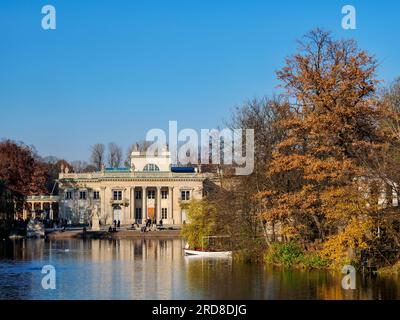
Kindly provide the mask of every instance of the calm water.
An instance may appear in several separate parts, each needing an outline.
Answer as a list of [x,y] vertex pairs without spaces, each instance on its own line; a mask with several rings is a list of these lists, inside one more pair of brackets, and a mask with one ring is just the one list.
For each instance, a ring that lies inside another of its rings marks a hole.
[[[74,240],[49,241],[41,240],[1,241],[0,246],[0,299],[396,299],[400,298],[400,281],[396,278],[357,278],[357,290],[349,291],[341,289],[341,275],[327,272],[285,271],[281,269],[233,262],[229,260],[208,260],[184,256],[182,250],[183,243],[180,239],[168,240]],[[43,265],[53,265],[56,270],[56,290],[44,290],[41,285],[42,276],[41,272]]]

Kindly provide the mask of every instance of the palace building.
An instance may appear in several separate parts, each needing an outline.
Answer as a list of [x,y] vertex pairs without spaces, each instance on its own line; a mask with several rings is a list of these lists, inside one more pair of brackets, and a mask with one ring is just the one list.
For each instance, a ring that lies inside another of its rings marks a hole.
[[165,147],[160,154],[151,158],[147,157],[145,152],[133,151],[131,155],[131,168],[105,168],[99,172],[87,173],[69,173],[67,169],[62,168],[59,178],[59,197],[58,202],[59,208],[58,217],[76,223],[90,223],[92,212],[97,211],[101,224],[111,224],[114,220],[119,221],[124,225],[136,223],[141,224],[145,223],[146,219],[156,219],[158,224],[160,220],[167,225],[181,225],[187,221],[187,212],[183,204],[187,204],[191,199],[201,199],[203,195],[204,183],[211,175],[198,172],[197,168],[172,167],[170,153]]

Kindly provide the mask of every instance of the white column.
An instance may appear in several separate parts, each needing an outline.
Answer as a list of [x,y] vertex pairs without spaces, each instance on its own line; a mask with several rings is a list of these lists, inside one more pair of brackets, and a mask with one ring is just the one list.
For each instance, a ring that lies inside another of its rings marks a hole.
[[161,218],[161,187],[157,187],[157,190],[156,209],[157,207],[155,215],[156,224]]
[[106,187],[101,187],[100,200],[100,220],[104,219],[104,223],[106,220],[106,191],[105,193]]
[[32,201],[32,212],[31,216],[34,220],[36,218],[35,205],[34,201],[33,203]]
[[113,197],[112,189],[110,188],[106,188],[105,192],[105,196],[106,195],[104,200],[105,210],[106,220],[106,224],[113,224],[114,217],[113,208],[113,207],[110,201]]
[[169,202],[168,215],[168,219],[172,225],[173,223],[174,225],[173,212],[173,187],[169,187],[168,190],[168,198]]
[[[122,216],[120,221],[121,223],[122,224],[126,222],[126,207],[125,205],[121,206],[123,207],[122,210]],[[123,190],[122,200],[124,201],[126,196],[125,193],[126,193],[126,189]]]
[[52,202],[50,202],[49,206],[50,204],[49,216],[50,220],[53,220],[53,213]]
[[142,223],[146,221],[147,219],[147,200],[146,187],[142,187]]
[[134,220],[135,216],[135,187],[131,187],[130,190],[130,215],[129,217],[130,221]]

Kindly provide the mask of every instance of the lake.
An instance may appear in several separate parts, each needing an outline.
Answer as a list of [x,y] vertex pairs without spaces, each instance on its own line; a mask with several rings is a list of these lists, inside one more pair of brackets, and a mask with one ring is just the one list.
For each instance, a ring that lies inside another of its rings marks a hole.
[[[249,264],[227,260],[200,259],[195,257],[185,257],[183,253],[183,241],[179,239],[143,239],[93,240],[70,239],[66,240],[40,240],[0,241],[0,299],[400,299],[400,283],[397,277],[362,277],[358,273],[356,290],[344,290],[341,286],[342,274],[333,272],[321,271],[294,271],[258,264]],[[41,272],[44,265],[53,265],[56,272],[56,289],[43,289],[41,283],[44,276]]]

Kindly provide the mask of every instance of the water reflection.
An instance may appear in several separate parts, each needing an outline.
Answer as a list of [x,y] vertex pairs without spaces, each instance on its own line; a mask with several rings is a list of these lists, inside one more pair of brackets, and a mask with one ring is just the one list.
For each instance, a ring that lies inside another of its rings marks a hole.
[[[72,239],[51,241],[39,240],[24,240],[12,242],[4,242],[0,244],[0,299],[7,299],[397,299],[400,295],[397,278],[357,278],[357,290],[349,291],[341,289],[341,274],[327,272],[289,271],[266,266],[237,263],[224,259],[201,259],[194,257],[185,257],[182,250],[183,244],[180,239],[168,240],[155,239],[87,240]],[[55,266],[57,273],[57,290],[44,290],[41,286],[41,268],[48,263]]]

